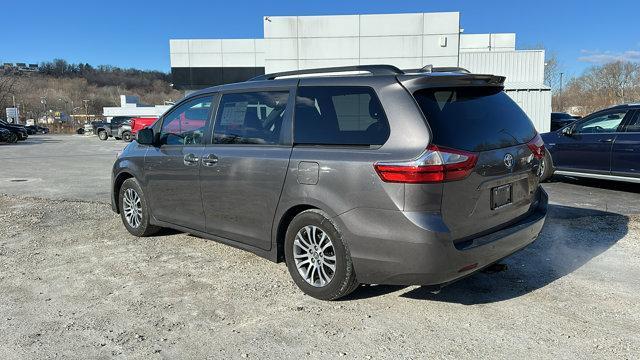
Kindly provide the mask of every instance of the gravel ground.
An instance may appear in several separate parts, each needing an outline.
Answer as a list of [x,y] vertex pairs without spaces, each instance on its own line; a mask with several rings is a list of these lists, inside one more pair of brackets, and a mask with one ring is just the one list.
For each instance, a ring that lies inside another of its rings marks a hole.
[[195,358],[327,358],[364,359],[393,358],[607,358],[633,359],[640,357],[640,217],[552,205],[549,218],[539,241],[504,261],[510,269],[495,274],[479,273],[433,294],[419,287],[363,286],[343,302],[321,302],[301,294],[290,280],[285,265],[268,262],[249,253],[190,235],[166,231],[162,236],[141,239],[130,236],[107,204],[66,200],[50,200],[0,195],[0,359],[89,358]]

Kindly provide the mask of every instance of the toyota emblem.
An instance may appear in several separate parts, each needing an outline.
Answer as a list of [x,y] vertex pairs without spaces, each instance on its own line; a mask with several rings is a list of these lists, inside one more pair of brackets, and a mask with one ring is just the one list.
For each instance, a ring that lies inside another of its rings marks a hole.
[[504,163],[507,168],[510,169],[512,168],[514,164],[514,159],[512,154],[508,153],[504,156]]

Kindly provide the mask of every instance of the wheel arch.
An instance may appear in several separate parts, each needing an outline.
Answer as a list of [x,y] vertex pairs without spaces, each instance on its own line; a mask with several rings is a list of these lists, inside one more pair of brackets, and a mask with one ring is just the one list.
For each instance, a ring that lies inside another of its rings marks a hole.
[[132,178],[136,178],[133,174],[127,171],[123,171],[117,175],[113,183],[113,199],[115,207],[116,213],[120,214],[119,193],[122,185],[126,180]]
[[286,210],[280,218],[276,230],[275,238],[276,254],[276,262],[280,262],[284,261],[285,254],[284,249],[284,245],[286,233],[290,223],[297,215],[307,210],[314,209],[319,210],[323,210],[318,207],[314,205],[308,204],[299,204],[293,206]]

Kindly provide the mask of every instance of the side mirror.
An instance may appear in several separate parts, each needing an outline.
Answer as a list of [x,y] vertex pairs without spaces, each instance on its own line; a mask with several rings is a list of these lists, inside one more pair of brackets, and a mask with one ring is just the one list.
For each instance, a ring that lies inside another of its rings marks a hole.
[[574,127],[570,126],[566,126],[568,127],[563,128],[561,132],[563,136],[572,136],[573,133],[572,128]]
[[137,142],[142,145],[154,145],[155,143],[155,138],[153,129],[149,128],[143,128],[138,131],[137,136]]

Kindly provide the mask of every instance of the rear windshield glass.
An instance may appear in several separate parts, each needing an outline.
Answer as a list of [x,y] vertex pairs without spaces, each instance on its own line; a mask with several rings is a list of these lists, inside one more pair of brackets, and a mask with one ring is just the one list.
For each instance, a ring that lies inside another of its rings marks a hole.
[[528,142],[536,135],[536,131],[530,120],[520,107],[500,89],[492,88],[434,88],[418,90],[414,93],[414,97],[421,108],[431,128],[434,137],[433,143],[441,146],[470,151],[483,151],[512,146]]

